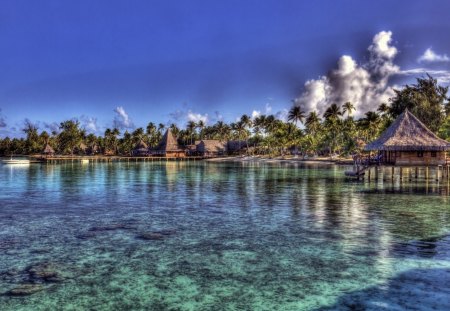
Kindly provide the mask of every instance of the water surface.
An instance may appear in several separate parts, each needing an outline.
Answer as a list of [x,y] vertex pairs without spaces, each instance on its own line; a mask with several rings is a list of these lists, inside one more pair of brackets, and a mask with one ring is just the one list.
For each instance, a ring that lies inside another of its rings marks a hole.
[[[332,310],[450,310],[450,202],[448,182],[353,182],[345,180],[342,172],[347,168],[328,165],[184,162],[128,163],[33,165],[26,167],[0,166],[0,310]],[[24,296],[12,296],[10,291],[24,284],[38,284],[36,293]]]

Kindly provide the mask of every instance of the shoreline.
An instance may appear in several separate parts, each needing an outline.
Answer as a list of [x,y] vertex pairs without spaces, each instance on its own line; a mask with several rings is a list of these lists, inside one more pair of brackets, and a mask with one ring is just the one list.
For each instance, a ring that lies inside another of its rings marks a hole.
[[[222,163],[243,163],[247,162],[256,163],[290,163],[319,164],[353,165],[353,160],[349,158],[331,159],[328,157],[319,157],[302,159],[302,157],[294,157],[290,156],[282,157],[252,156],[231,156],[206,158],[202,157],[185,157],[181,158],[163,157],[139,157],[117,156],[82,156],[78,155],[72,156],[66,156],[44,157],[36,155],[21,155],[15,157],[22,158],[29,158],[31,163],[40,163],[69,162],[87,160],[91,162],[118,162],[127,161],[131,162],[162,161],[200,161]],[[10,157],[0,157],[0,159],[6,159]]]
[[325,164],[348,165],[353,165],[352,159],[331,159],[328,157],[319,157],[311,159],[304,159],[301,157],[296,158],[292,157],[276,157],[272,158],[268,157],[252,156],[236,156],[232,157],[210,158],[204,160],[207,162],[247,162],[270,163],[297,163],[312,164],[316,163]]

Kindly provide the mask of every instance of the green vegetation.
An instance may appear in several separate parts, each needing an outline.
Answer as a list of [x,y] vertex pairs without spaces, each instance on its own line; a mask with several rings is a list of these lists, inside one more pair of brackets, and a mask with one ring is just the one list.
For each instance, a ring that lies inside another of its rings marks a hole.
[[[417,78],[417,84],[407,85],[402,90],[395,90],[395,96],[390,99],[390,104],[380,103],[376,110],[367,112],[361,119],[355,119],[352,115],[356,107],[351,103],[335,103],[329,106],[321,116],[316,110],[307,114],[299,107],[293,106],[287,115],[288,122],[281,121],[273,115],[261,115],[253,119],[244,114],[238,121],[228,124],[220,121],[208,127],[202,120],[197,123],[190,121],[184,129],[180,129],[173,123],[169,127],[181,145],[192,145],[199,139],[236,140],[244,152],[255,154],[285,154],[289,151],[305,155],[330,154],[349,154],[360,151],[366,143],[376,138],[400,114],[407,108],[431,129],[444,139],[450,139],[450,106],[447,94],[448,88],[438,85],[437,80],[428,75],[426,78]],[[108,155],[131,155],[134,146],[142,140],[150,147],[156,147],[167,127],[163,124],[148,123],[146,129],[138,128],[131,132],[122,133],[116,128],[106,130],[103,136],[87,135],[76,119],[60,122],[59,131],[49,134],[44,131],[40,133],[35,125],[27,121],[23,130],[27,137],[20,139],[0,138],[0,155],[41,153],[47,143],[59,154],[93,154],[100,153]]]

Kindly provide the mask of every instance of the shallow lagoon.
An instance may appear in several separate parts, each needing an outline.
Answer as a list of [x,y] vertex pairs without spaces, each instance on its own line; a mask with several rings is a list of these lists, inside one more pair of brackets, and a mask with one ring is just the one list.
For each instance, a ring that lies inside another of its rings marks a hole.
[[[36,165],[26,167],[0,166],[0,310],[125,310],[406,310],[450,310],[450,202],[448,183],[399,182],[353,182],[344,180],[343,171],[347,168],[330,165],[184,162],[139,163]],[[10,296],[7,292],[25,283],[39,284],[39,291],[29,296]],[[53,274],[50,278],[35,271],[43,266]]]

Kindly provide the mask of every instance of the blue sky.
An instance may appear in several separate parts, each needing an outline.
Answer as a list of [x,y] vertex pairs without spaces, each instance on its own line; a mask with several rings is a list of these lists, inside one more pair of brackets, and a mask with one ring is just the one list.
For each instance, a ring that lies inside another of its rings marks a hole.
[[[235,1],[150,1],[46,1],[1,0],[0,5],[0,135],[18,135],[26,117],[43,129],[51,129],[56,123],[76,116],[89,131],[101,132],[115,124],[123,129],[144,126],[149,122],[175,122],[182,125],[188,120],[206,119],[209,124],[221,119],[232,121],[242,114],[272,113],[282,117],[295,99],[297,104],[318,109],[329,100],[345,100],[346,96],[363,101],[361,96],[338,90],[328,80],[347,79],[345,83],[337,83],[342,87],[367,78],[373,82],[372,89],[360,89],[365,95],[374,92],[376,101],[360,103],[360,114],[388,96],[390,87],[411,82],[426,71],[434,73],[444,85],[449,83],[450,27],[450,2],[446,1]],[[394,69],[386,75],[387,83],[382,89],[372,90],[377,83],[373,69],[367,69],[379,57]],[[382,31],[389,48],[396,48],[391,56],[367,50],[375,44],[374,37]],[[318,86],[341,94],[336,98],[311,99]],[[341,76],[349,65],[355,73],[348,77]]]

